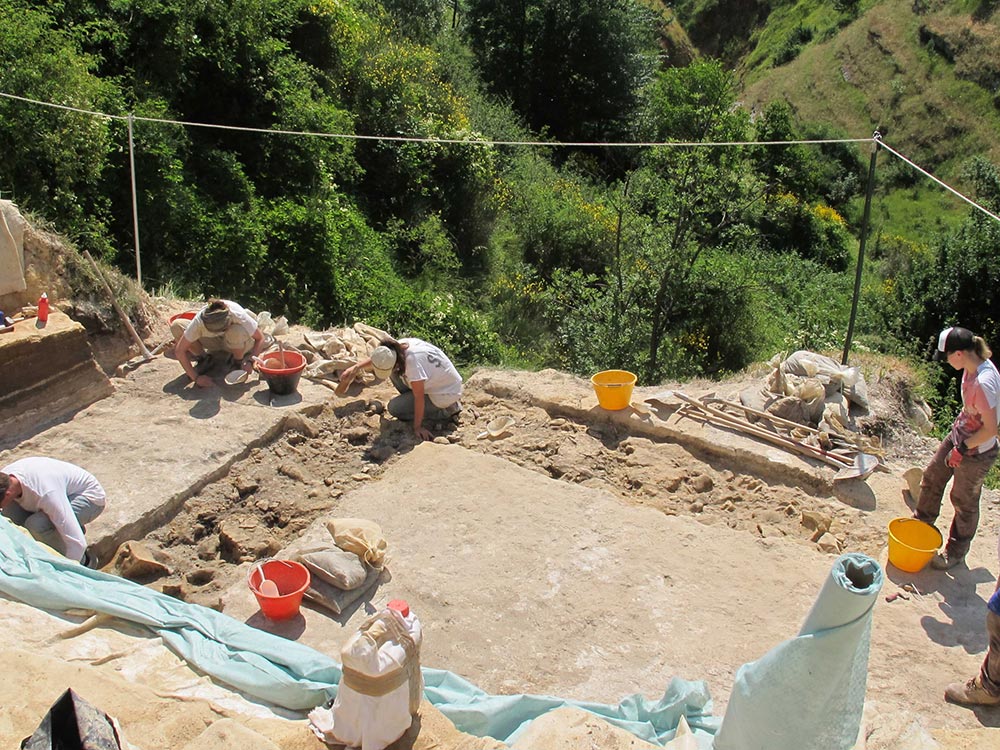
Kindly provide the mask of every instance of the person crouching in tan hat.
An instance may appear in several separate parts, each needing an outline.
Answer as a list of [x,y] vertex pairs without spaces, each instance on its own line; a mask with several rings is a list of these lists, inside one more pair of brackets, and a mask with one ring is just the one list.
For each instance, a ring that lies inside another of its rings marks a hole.
[[174,322],[179,328],[173,332],[177,338],[175,354],[186,374],[197,387],[210,387],[214,382],[210,376],[197,373],[194,359],[217,353],[225,353],[231,357],[234,365],[241,366],[247,373],[253,369],[253,357],[259,356],[265,345],[265,340],[254,317],[241,306],[231,301],[211,298],[203,309],[187,325],[182,319]]
[[416,338],[384,338],[370,356],[343,371],[340,381],[350,383],[362,369],[370,366],[379,379],[390,378],[400,395],[391,400],[387,407],[390,414],[402,421],[411,421],[417,438],[430,440],[434,436],[425,426],[425,421],[441,421],[453,418],[461,410],[462,378],[453,363],[437,346]]

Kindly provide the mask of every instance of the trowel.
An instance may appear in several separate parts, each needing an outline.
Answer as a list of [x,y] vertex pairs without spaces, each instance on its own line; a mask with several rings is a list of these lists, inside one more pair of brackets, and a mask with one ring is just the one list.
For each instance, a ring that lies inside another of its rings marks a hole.
[[483,439],[487,437],[494,439],[501,437],[514,425],[514,419],[509,416],[502,416],[494,419],[487,424],[487,429],[478,435],[476,439]]

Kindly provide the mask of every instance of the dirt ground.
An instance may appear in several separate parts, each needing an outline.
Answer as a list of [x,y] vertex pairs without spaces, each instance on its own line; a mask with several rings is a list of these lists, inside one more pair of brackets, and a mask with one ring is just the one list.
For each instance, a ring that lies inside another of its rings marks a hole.
[[[285,552],[331,514],[377,518],[389,537],[397,566],[379,594],[407,597],[426,625],[425,665],[455,671],[491,693],[542,693],[612,703],[635,691],[654,698],[672,676],[707,681],[717,717],[723,714],[736,670],[796,632],[837,553],[857,550],[886,563],[886,525],[891,518],[908,514],[900,473],[927,460],[935,444],[906,426],[903,383],[889,370],[873,370],[869,382],[875,413],[867,428],[884,435],[889,471],[849,485],[795,481],[796,474],[779,470],[763,474],[740,463],[678,442],[644,435],[599,415],[567,416],[531,394],[565,381],[568,399],[593,397],[586,382],[557,373],[475,372],[468,378],[461,420],[437,425],[433,444],[420,444],[405,425],[383,414],[392,386],[378,383],[329,400],[315,416],[294,419],[274,441],[259,447],[185,502],[181,511],[144,540],[171,572],[143,582],[176,597],[227,611],[233,590],[246,594],[244,580],[251,561]],[[943,685],[975,674],[986,648],[981,609],[995,581],[998,493],[985,492],[981,526],[966,569],[908,575],[886,565],[886,584],[874,614],[866,725],[868,748],[943,747],[970,750],[998,746],[1000,708],[972,711],[942,701]],[[758,372],[723,383],[685,383],[687,392],[732,395],[763,377]],[[122,421],[158,420],[155,404],[123,401],[118,408]],[[502,437],[482,436],[487,422],[506,415],[514,422]],[[769,462],[781,449],[748,441]],[[946,501],[939,527],[945,530],[951,515]],[[178,441],[191,426],[177,423]],[[122,477],[101,477],[112,484],[129,481]]]

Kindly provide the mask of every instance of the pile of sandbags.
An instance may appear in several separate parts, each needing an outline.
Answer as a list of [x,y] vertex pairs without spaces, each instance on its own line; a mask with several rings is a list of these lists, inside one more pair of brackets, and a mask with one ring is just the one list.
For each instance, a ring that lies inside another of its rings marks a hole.
[[375,586],[386,564],[386,554],[387,544],[379,526],[373,522],[363,519],[340,518],[329,521],[326,525],[333,538],[332,544],[301,551],[294,559],[303,564],[310,572],[311,582],[303,597],[315,604],[339,615]]
[[838,432],[845,428],[855,416],[868,415],[869,407],[866,383],[858,368],[841,365],[830,357],[803,350],[784,358],[777,354],[770,362],[771,369],[765,389],[749,389],[741,394],[741,402],[745,405],[774,415],[778,417],[814,427],[825,424]]

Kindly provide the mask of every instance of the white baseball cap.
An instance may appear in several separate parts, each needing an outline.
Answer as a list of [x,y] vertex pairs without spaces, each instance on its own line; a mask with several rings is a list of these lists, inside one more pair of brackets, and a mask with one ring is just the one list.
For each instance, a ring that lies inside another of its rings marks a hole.
[[385,345],[380,345],[373,350],[371,356],[371,362],[375,375],[380,379],[384,379],[389,377],[396,362],[397,356],[395,351]]

